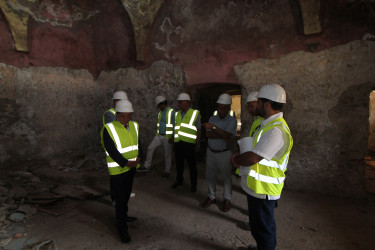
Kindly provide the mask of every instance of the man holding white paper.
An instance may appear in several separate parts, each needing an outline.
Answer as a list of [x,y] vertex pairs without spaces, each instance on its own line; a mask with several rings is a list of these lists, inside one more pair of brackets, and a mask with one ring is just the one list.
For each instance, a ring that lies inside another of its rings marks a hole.
[[258,94],[258,98],[256,112],[265,119],[262,120],[259,128],[255,133],[253,137],[253,146],[251,150],[241,154],[237,152],[232,155],[232,163],[235,167],[244,166],[250,166],[250,170],[244,179],[247,185],[242,185],[243,190],[247,193],[248,204],[251,232],[257,243],[257,246],[251,246],[247,249],[275,249],[277,241],[276,238],[276,224],[274,218],[274,209],[276,202],[280,197],[283,188],[288,161],[291,150],[293,144],[293,140],[288,126],[286,122],[283,118],[282,107],[286,102],[286,94],[284,89],[278,84],[267,84],[261,88]]

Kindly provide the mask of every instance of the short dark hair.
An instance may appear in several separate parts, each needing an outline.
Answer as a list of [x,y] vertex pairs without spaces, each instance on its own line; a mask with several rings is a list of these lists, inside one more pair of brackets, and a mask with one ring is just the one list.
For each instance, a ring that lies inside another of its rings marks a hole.
[[265,98],[259,98],[263,103],[268,102],[269,102],[272,108],[272,109],[276,110],[281,111],[281,110],[284,105],[283,103],[279,103]]
[[167,105],[168,101],[167,103],[167,100],[165,100],[161,102],[157,105]]

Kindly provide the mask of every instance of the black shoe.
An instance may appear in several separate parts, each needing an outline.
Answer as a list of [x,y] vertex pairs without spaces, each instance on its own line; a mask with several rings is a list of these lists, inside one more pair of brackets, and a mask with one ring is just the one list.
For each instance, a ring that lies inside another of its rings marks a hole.
[[242,230],[251,231],[250,223],[249,222],[245,222],[241,223],[243,222],[239,223],[238,222],[237,227],[238,227],[242,229]]
[[257,250],[257,247],[254,245],[249,245],[248,248],[248,250]]
[[148,172],[151,170],[147,168],[146,168],[142,166],[142,167],[137,168],[136,171],[137,172],[141,173]]
[[120,237],[122,242],[124,243],[128,243],[131,242],[131,238],[127,231],[119,230]]
[[223,205],[223,212],[227,212],[230,211],[230,201],[227,199],[225,199]]
[[162,177],[162,179],[168,179],[170,175],[170,174],[165,172]]
[[196,186],[192,186],[191,189],[191,193],[195,193],[197,190]]
[[176,188],[181,185],[183,184],[181,183],[177,182],[173,184],[172,187],[172,188]]
[[125,222],[133,222],[137,220],[137,218],[135,217],[127,216],[125,220],[127,221]]
[[209,197],[208,196],[206,200],[205,200],[201,206],[201,207],[206,208],[207,208],[211,205],[215,203],[216,203],[216,199],[212,199]]

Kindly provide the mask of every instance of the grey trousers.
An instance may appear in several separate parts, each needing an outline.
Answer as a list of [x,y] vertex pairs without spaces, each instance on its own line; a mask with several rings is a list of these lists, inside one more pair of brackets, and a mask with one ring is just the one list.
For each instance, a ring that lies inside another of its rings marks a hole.
[[224,191],[223,198],[231,201],[232,193],[232,189],[231,168],[232,168],[230,160],[232,153],[233,152],[229,150],[224,152],[216,153],[213,152],[209,149],[207,149],[206,168],[206,179],[208,190],[208,195],[211,199],[215,199],[216,195],[216,182],[218,173],[221,173],[223,179],[224,187]]
[[170,173],[171,165],[171,160],[172,144],[168,142],[168,139],[164,138],[166,137],[162,135],[158,135],[154,137],[152,141],[148,147],[147,153],[147,157],[144,166],[145,168],[150,169],[154,152],[158,146],[159,147],[161,144],[164,148],[165,168],[165,173]]

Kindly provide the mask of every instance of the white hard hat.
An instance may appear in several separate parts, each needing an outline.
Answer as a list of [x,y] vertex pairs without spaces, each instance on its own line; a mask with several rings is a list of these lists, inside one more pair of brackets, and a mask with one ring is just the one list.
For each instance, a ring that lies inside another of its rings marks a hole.
[[283,87],[282,87],[278,84],[266,84],[260,89],[258,94],[258,98],[264,98],[275,102],[282,103],[286,103],[286,93]]
[[251,92],[247,97],[246,103],[247,101],[247,103],[250,102],[257,101],[258,93],[259,92]]
[[127,94],[123,91],[116,91],[113,96],[113,100],[128,100]]
[[218,104],[222,104],[227,105],[232,104],[232,98],[229,94],[223,93],[225,94],[221,94],[218,99],[217,102]]
[[122,112],[127,113],[134,112],[131,102],[127,100],[121,100],[116,103],[115,110],[118,112]]
[[178,96],[177,100],[180,101],[185,101],[183,100],[191,101],[190,98],[190,96],[186,93],[180,93]]
[[163,96],[156,96],[155,101],[155,105],[157,105],[166,100],[167,99]]

